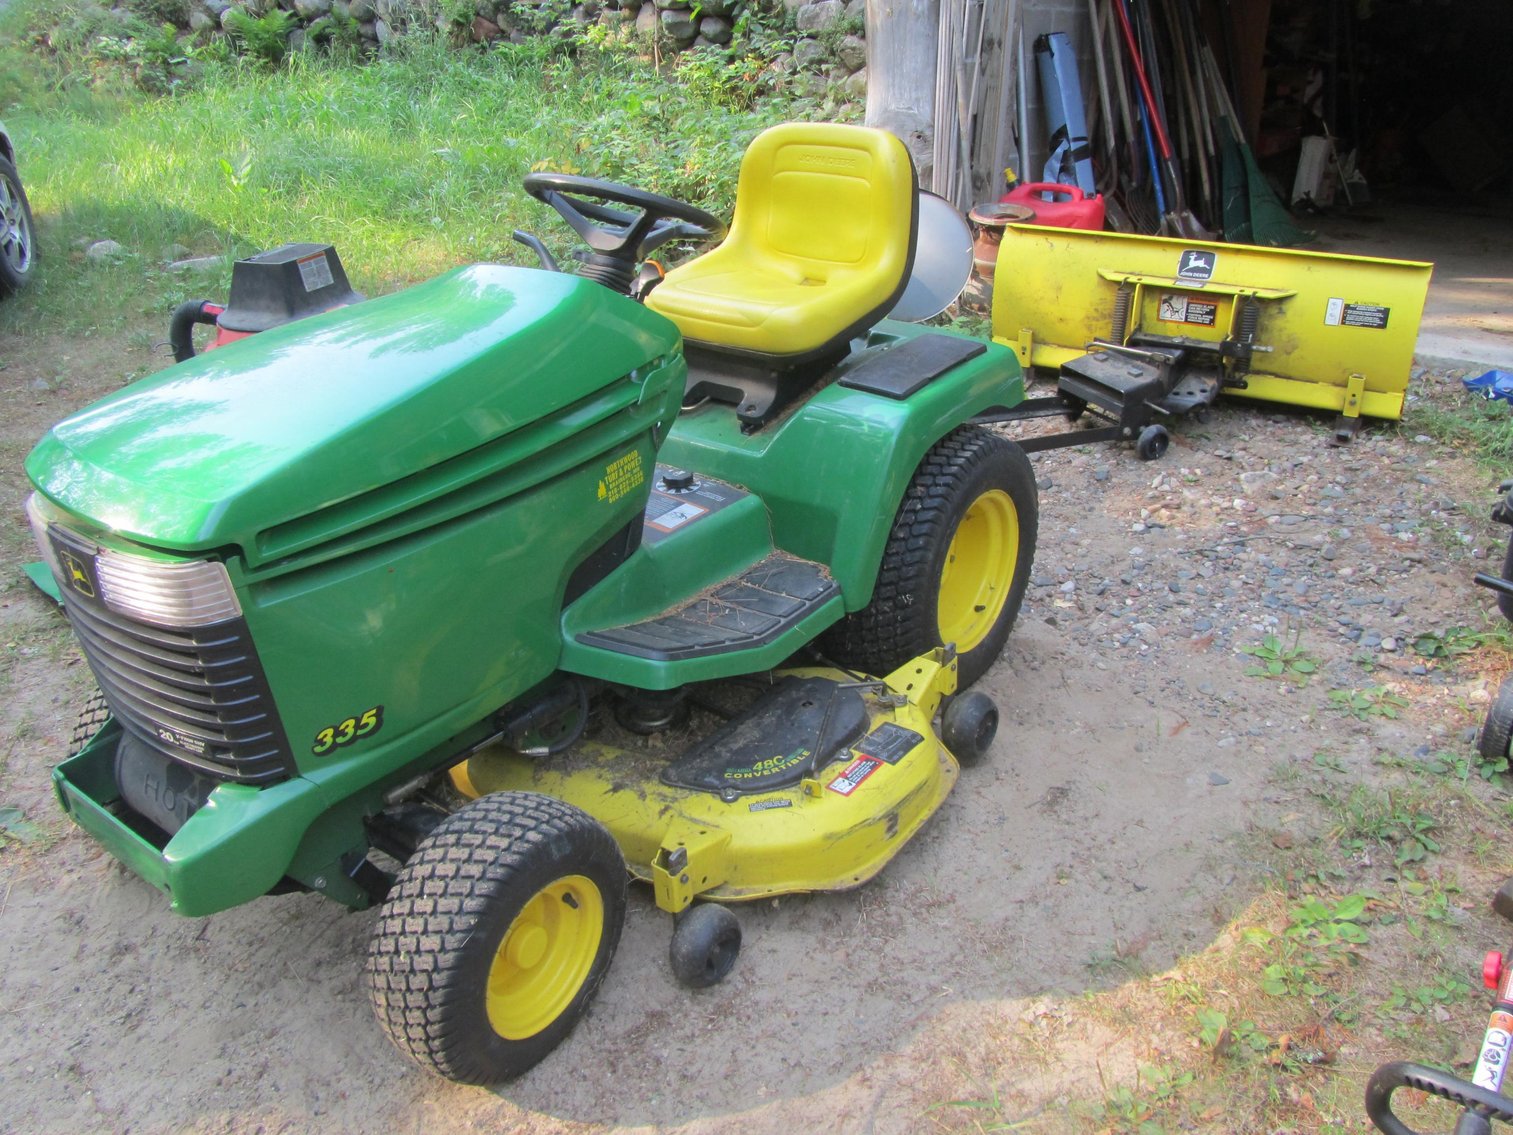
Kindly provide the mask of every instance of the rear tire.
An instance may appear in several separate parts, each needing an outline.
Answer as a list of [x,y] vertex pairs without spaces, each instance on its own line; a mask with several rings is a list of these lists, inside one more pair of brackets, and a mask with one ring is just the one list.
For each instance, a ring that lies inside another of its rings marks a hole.
[[553,798],[530,793],[510,792],[485,795],[445,819],[407,862],[381,912],[366,965],[370,996],[380,1024],[396,1046],[424,1067],[459,1083],[492,1084],[518,1076],[539,1062],[561,1042],[584,1013],[609,968],[622,929],[626,903],[626,869],[622,855],[606,829],[581,810]]
[[1002,436],[981,427],[964,426],[949,434],[928,451],[905,492],[886,545],[873,596],[867,606],[848,615],[824,636],[821,649],[843,664],[880,676],[949,641],[956,645],[959,660],[958,686],[965,689],[983,675],[1000,654],[1021,607],[1036,546],[1038,503],[1033,469],[1022,449]]

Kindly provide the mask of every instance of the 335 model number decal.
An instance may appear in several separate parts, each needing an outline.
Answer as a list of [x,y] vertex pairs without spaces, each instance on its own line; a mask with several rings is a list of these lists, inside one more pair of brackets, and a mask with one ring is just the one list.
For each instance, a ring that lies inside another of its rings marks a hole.
[[321,756],[375,733],[381,729],[383,722],[383,705],[367,709],[357,716],[347,718],[335,725],[323,728],[316,734],[311,750],[314,755]]

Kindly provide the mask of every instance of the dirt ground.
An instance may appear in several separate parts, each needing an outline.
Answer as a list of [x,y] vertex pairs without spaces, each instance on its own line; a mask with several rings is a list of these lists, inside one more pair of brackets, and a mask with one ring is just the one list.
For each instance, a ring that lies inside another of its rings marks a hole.
[[[1405,648],[1412,634],[1458,624],[1485,628],[1492,603],[1468,578],[1507,533],[1485,519],[1495,489],[1464,460],[1403,429],[1374,427],[1348,448],[1327,448],[1327,421],[1236,402],[1181,428],[1163,461],[1143,464],[1126,448],[1092,447],[1037,456],[1043,508],[1034,583],[1007,653],[982,683],[1004,712],[994,751],[878,880],[856,892],[770,901],[740,909],[746,942],[734,975],[717,988],[689,993],[667,971],[668,919],[636,888],[616,962],[589,1016],[560,1049],[524,1078],[495,1092],[449,1085],[414,1068],[379,1033],[360,976],[373,918],[309,895],[269,898],[205,920],[186,920],[58,815],[47,785],[89,680],[57,613],[25,583],[24,454],[50,423],[159,360],[123,339],[17,345],[0,359],[5,400],[0,640],[4,642],[0,804],[19,807],[38,834],[0,849],[0,1129],[21,1132],[529,1132],[608,1131],[904,1133],[937,1129],[935,1105],[970,1088],[965,1071],[998,1027],[1202,950],[1266,882],[1268,836],[1318,833],[1321,821],[1288,771],[1325,749],[1347,763],[1382,753],[1467,747],[1494,677],[1426,667]],[[1094,1097],[1131,1062],[1133,1022],[1116,1036],[1090,1032],[1004,1089],[1047,1117],[1069,1096]],[[1322,678],[1303,687],[1246,676],[1249,646],[1269,631],[1298,636],[1321,662]],[[1328,713],[1328,689],[1386,682],[1409,702],[1397,719]],[[1452,397],[1454,377],[1435,367],[1415,373],[1414,396]],[[1363,651],[1378,669],[1362,680]]]

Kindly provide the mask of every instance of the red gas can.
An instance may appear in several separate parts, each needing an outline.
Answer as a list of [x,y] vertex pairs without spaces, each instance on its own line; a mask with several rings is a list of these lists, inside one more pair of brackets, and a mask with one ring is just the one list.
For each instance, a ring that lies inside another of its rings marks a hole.
[[1094,230],[1104,229],[1105,207],[1101,194],[1088,198],[1079,187],[1055,183],[1021,183],[999,200],[1027,206],[1034,210],[1035,216],[1032,223],[1058,227]]

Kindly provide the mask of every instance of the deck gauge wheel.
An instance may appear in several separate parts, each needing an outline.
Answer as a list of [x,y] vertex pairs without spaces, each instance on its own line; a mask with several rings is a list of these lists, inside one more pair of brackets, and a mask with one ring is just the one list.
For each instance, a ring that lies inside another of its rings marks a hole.
[[680,983],[689,988],[705,988],[721,982],[732,971],[740,949],[742,936],[737,917],[723,905],[704,903],[692,907],[678,918],[670,945],[669,958],[674,975]]
[[979,691],[970,691],[950,698],[942,713],[941,739],[960,765],[969,766],[979,764],[987,755],[996,734],[999,722],[999,713],[995,704],[988,695]]

